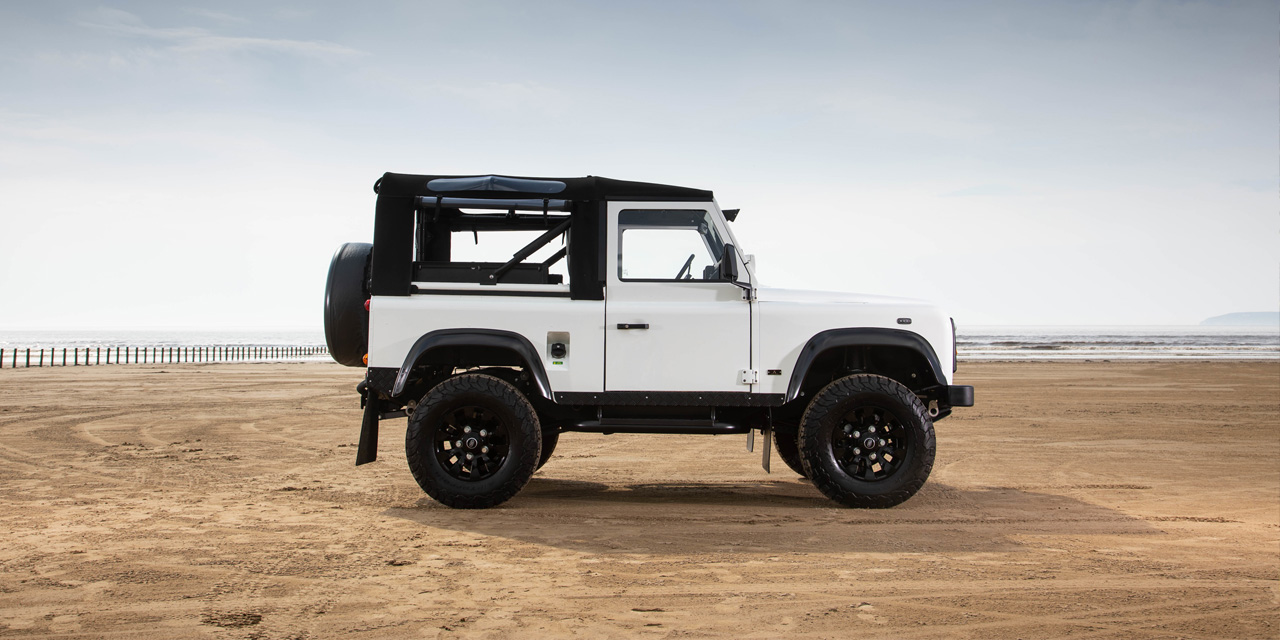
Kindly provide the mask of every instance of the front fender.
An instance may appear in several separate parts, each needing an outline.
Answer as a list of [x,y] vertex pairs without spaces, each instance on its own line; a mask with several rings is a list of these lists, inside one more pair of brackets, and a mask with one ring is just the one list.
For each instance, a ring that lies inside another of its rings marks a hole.
[[845,328],[822,331],[810,338],[802,349],[792,373],[785,400],[789,402],[799,397],[803,382],[813,362],[823,353],[835,348],[854,346],[887,346],[907,348],[919,353],[925,358],[938,385],[946,387],[947,383],[940,361],[928,340],[916,333],[898,329],[876,328]]

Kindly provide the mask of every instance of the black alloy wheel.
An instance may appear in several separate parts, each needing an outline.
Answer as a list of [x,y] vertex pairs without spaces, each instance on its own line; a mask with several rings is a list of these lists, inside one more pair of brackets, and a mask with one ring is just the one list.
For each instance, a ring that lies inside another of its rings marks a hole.
[[891,411],[873,406],[859,406],[849,411],[843,418],[832,425],[834,431],[831,435],[835,458],[840,467],[849,475],[867,482],[878,482],[891,478],[901,467],[909,447],[910,432],[902,426],[902,421]]
[[476,481],[493,476],[506,460],[510,451],[510,426],[500,419],[496,413],[481,406],[467,405],[459,407],[443,417],[434,434],[436,458],[448,474],[459,480]]
[[435,500],[454,508],[485,508],[498,505],[513,497],[530,479],[540,460],[542,434],[537,415],[527,399],[510,383],[489,375],[470,373],[448,378],[432,388],[418,405],[410,419],[406,435],[406,456],[411,472],[421,488]]
[[902,503],[919,491],[931,472],[936,452],[936,442],[932,422],[921,400],[904,385],[879,375],[857,374],[836,380],[814,396],[801,421],[799,437],[800,456],[808,476],[825,495],[847,506],[870,508],[887,508]]

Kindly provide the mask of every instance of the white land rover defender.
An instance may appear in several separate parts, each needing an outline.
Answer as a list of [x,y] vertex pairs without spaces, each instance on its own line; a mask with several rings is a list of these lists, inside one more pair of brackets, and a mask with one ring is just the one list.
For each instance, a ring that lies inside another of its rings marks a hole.
[[[599,178],[552,178],[385,174],[374,186],[377,197],[373,244],[345,243],[331,261],[325,300],[325,337],[335,361],[368,369],[358,388],[364,412],[356,465],[375,460],[379,420],[408,416],[406,451],[412,476],[431,497],[454,508],[492,507],[513,497],[549,458],[563,432],[686,434],[763,434],[765,470],[769,463],[769,436],[784,462],[833,500],[854,507],[890,507],[911,498],[928,478],[936,454],[933,424],[959,406],[973,406],[973,387],[952,385],[956,362],[954,322],[933,305],[905,299],[759,288],[752,259],[740,251],[729,224],[739,212],[720,209],[709,190]],[[453,257],[488,233],[514,231],[537,237],[504,262],[459,261]]]

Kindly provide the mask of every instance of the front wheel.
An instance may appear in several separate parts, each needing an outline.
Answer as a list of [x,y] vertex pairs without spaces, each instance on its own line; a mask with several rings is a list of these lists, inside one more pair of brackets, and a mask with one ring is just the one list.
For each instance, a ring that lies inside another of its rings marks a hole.
[[922,402],[906,386],[886,377],[862,374],[849,376],[833,382],[816,395],[805,412],[800,428],[799,447],[803,464],[808,476],[825,495],[847,506],[869,508],[888,508],[906,501],[922,487],[933,466],[936,444],[932,422]]
[[542,430],[542,445],[540,458],[537,467],[539,469],[547,463],[552,455],[558,442],[559,434],[558,428],[552,428]]
[[481,374],[464,374],[447,379],[434,387],[417,406],[410,420],[406,436],[406,455],[411,472],[422,489],[435,500],[454,508],[485,508],[499,505],[512,497],[531,479],[540,459],[542,433],[536,413],[525,397],[511,384],[495,377]]

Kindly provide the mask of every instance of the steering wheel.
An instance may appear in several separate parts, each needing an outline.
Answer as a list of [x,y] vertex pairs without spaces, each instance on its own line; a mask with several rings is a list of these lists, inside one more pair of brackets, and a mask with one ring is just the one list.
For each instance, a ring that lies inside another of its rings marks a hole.
[[[691,253],[677,274],[675,279],[680,280],[686,273],[686,271],[690,271],[691,265],[696,255]],[[687,277],[682,278],[684,279],[692,279],[692,273],[690,272]]]

